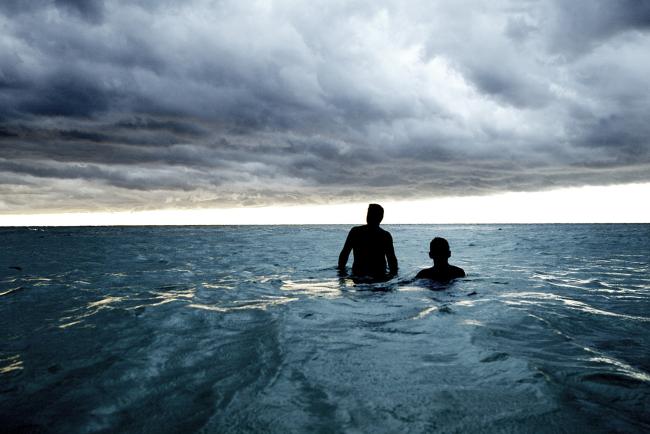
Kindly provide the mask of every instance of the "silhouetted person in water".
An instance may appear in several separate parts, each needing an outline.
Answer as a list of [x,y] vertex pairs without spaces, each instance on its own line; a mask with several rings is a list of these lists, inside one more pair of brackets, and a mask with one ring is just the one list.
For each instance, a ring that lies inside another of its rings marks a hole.
[[[368,276],[376,279],[396,274],[398,269],[398,263],[394,252],[392,236],[386,231],[379,227],[384,215],[384,209],[379,204],[370,204],[367,213],[366,225],[354,227],[350,231],[339,257],[338,265],[339,271],[345,271],[350,252],[353,251],[354,259],[352,269],[353,274],[357,276]],[[386,274],[388,263],[389,275]]]
[[424,278],[434,280],[440,282],[447,282],[455,278],[464,277],[465,273],[463,269],[449,264],[448,260],[451,255],[449,245],[446,239],[437,237],[430,242],[430,249],[429,256],[434,262],[434,266],[430,268],[421,270],[416,276],[416,278]]

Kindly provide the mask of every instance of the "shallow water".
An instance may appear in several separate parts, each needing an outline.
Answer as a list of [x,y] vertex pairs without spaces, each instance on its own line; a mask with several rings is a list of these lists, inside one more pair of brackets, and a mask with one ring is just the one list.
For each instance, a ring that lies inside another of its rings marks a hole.
[[[11,432],[339,432],[639,432],[650,430],[650,225],[447,225],[439,226],[385,226],[393,235],[400,266],[400,276],[384,284],[360,285],[337,277],[334,266],[349,226],[52,228],[44,229],[0,229],[0,426]],[[446,236],[452,247],[451,263],[465,268],[468,277],[442,288],[411,281],[417,270],[430,265],[426,252],[432,236]]]

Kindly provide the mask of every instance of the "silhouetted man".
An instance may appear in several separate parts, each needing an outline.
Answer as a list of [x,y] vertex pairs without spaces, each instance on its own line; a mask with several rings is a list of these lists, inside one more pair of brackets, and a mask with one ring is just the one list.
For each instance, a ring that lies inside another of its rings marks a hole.
[[369,276],[375,278],[386,277],[387,263],[391,275],[397,274],[398,264],[394,251],[392,235],[378,226],[383,218],[384,210],[379,204],[370,204],[367,213],[366,225],[354,227],[350,231],[339,257],[338,266],[339,270],[344,271],[351,251],[353,252],[354,258],[352,269],[353,274],[359,276]]
[[455,278],[464,277],[465,273],[463,269],[449,264],[448,260],[451,255],[449,245],[446,239],[437,237],[430,242],[430,249],[429,256],[434,262],[434,266],[430,268],[421,270],[416,276],[416,278],[424,278],[442,282],[447,282]]

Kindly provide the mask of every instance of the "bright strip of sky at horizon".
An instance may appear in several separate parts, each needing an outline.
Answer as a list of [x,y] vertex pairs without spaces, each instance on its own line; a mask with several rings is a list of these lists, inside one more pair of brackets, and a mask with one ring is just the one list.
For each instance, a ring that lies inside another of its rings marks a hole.
[[[385,209],[385,224],[459,223],[648,223],[650,214],[650,205],[646,199],[650,192],[650,183],[599,187],[592,186],[531,193],[523,192],[474,197],[457,197],[402,201],[381,201]],[[351,203],[347,204],[209,209],[174,209],[122,212],[108,212],[0,215],[0,226],[165,225],[228,225],[251,224],[355,224],[363,222],[367,203]]]

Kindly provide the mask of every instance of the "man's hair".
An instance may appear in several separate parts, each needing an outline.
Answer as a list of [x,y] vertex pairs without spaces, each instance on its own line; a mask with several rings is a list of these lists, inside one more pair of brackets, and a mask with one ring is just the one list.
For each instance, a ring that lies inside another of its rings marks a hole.
[[449,244],[447,240],[443,238],[439,237],[435,237],[430,243],[430,252],[434,254],[438,254],[442,253],[445,254],[449,252],[450,252]]
[[378,225],[383,219],[384,211],[382,207],[378,204],[369,204],[367,214],[367,224],[374,224]]

